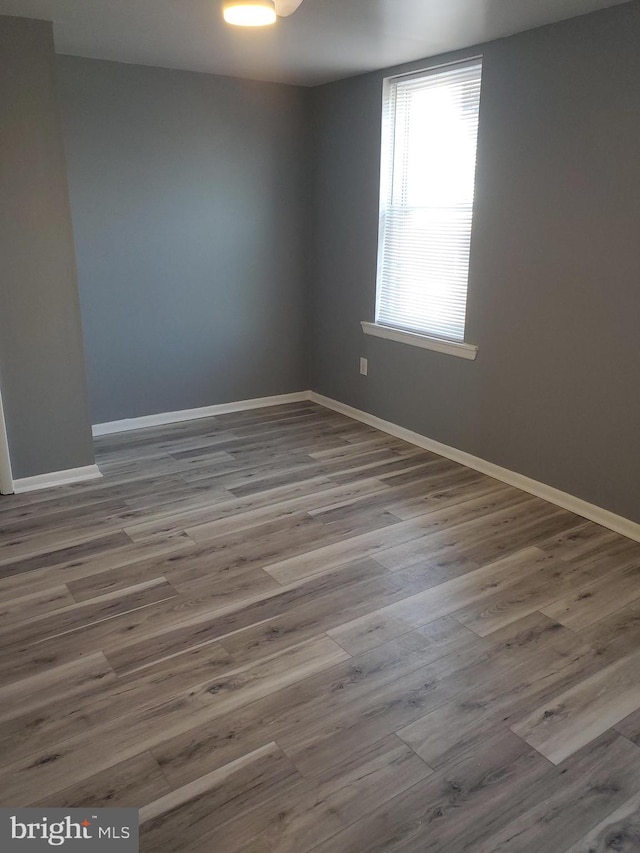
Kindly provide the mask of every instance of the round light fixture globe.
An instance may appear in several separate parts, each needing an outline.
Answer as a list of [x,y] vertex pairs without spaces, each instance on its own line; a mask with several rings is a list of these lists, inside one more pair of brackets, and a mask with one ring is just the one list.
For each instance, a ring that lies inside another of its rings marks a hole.
[[230,24],[238,26],[255,27],[270,25],[276,22],[276,16],[274,0],[230,0],[223,5],[223,16],[225,21]]

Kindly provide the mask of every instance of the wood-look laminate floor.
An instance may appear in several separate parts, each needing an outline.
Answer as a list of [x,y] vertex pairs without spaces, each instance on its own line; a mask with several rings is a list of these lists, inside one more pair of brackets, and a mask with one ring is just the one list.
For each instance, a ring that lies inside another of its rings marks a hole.
[[306,402],[100,438],[96,450],[105,479],[0,500],[0,801],[1,805],[134,806],[141,808],[141,851],[220,853],[368,853],[388,851],[579,853],[640,850],[640,545],[513,488]]

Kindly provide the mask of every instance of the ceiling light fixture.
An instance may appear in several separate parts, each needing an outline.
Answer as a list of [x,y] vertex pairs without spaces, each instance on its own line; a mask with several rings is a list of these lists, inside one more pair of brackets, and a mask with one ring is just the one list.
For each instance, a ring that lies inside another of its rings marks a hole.
[[223,17],[226,22],[233,25],[248,27],[256,27],[270,25],[276,22],[276,13],[274,0],[232,0],[232,2],[226,2],[223,7]]
[[297,10],[303,0],[228,0],[223,5],[223,16],[225,21],[230,24],[247,27],[256,27],[268,25],[275,23],[277,17],[287,17]]

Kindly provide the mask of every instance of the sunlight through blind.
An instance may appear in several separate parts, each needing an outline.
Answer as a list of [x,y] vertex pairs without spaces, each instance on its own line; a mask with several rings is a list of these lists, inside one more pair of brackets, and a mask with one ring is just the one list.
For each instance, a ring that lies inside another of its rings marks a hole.
[[461,342],[464,338],[482,65],[479,59],[419,74],[389,79],[385,84],[382,166],[380,238],[376,323]]

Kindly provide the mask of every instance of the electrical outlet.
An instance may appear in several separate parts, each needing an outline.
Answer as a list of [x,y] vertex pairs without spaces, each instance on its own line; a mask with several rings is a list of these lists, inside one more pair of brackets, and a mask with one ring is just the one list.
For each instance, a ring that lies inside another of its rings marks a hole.
[[364,376],[368,376],[368,362],[367,358],[360,357],[360,374]]

